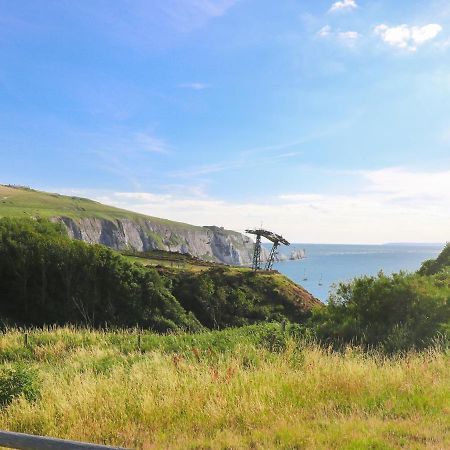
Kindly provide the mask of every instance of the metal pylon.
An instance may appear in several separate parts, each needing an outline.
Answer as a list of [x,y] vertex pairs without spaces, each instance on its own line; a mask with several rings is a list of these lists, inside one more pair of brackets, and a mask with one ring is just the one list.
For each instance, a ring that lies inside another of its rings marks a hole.
[[262,235],[258,234],[256,236],[256,240],[254,248],[254,252],[252,265],[252,269],[256,271],[256,270],[260,270],[261,266],[261,236]]
[[277,249],[278,245],[279,247],[279,242],[277,241],[275,241],[271,249],[265,268],[265,270],[271,270],[273,265]]
[[273,265],[276,253],[277,247],[281,244],[286,245],[290,245],[290,243],[280,235],[274,233],[270,231],[261,228],[259,229],[254,229],[244,230],[248,233],[256,236],[256,240],[254,248],[254,252],[252,265],[252,269],[256,271],[261,269],[261,237],[264,237],[273,243],[271,251],[264,270],[271,270]]

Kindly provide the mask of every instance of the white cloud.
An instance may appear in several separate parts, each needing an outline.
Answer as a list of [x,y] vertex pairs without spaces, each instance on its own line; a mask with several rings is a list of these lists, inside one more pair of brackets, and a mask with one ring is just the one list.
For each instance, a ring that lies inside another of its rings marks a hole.
[[360,36],[358,32],[354,31],[348,31],[344,32],[338,32],[337,35],[340,40],[345,44],[349,45],[350,46],[354,45],[359,38]]
[[412,51],[416,51],[418,47],[424,44],[424,43],[433,39],[442,31],[442,26],[438,24],[429,24],[421,27],[417,26],[409,26],[405,24],[392,27],[390,27],[384,24],[377,25],[374,30],[376,35],[380,36],[383,41],[388,44],[395,47]]
[[335,12],[339,11],[352,10],[356,8],[358,6],[355,0],[343,0],[341,1],[337,1],[333,3],[329,10],[329,12]]
[[355,44],[360,37],[359,33],[355,31],[333,31],[329,25],[326,25],[317,32],[317,36],[320,38],[334,38],[341,43],[345,45],[352,46]]
[[195,90],[203,90],[209,88],[210,86],[209,84],[198,82],[192,82],[190,83],[183,83],[178,85],[178,87],[183,88]]
[[323,27],[317,32],[317,35],[320,37],[326,37],[332,34],[331,26],[327,25]]
[[276,230],[293,242],[371,243],[412,241],[421,242],[444,242],[449,239],[450,221],[450,170],[438,172],[414,172],[399,168],[387,168],[382,170],[358,172],[364,184],[363,188],[353,194],[325,193],[290,193],[259,202],[234,202],[205,197],[189,197],[178,193],[158,194],[145,192],[91,193],[83,192],[84,196],[89,196],[106,203],[146,214],[199,225],[215,224],[240,231],[263,222],[266,227]]
[[348,31],[346,32],[338,32],[339,36],[345,39],[353,40],[358,38],[359,37],[359,33],[355,31]]
[[434,172],[411,172],[401,168],[388,168],[382,170],[362,172],[362,174],[370,183],[366,191],[377,193],[388,194],[391,201],[408,201],[420,207],[425,206],[426,203],[447,203],[450,210],[450,171]]

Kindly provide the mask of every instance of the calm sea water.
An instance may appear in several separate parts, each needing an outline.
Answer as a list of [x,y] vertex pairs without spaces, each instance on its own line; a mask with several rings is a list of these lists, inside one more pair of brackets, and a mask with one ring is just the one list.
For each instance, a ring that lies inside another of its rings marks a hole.
[[296,249],[305,249],[307,258],[301,260],[280,262],[274,264],[274,268],[304,287],[315,296],[323,301],[327,300],[329,292],[334,284],[344,281],[348,281],[358,275],[376,275],[381,269],[387,275],[401,270],[408,271],[416,271],[424,260],[436,257],[445,245],[422,245],[418,244],[404,245],[346,245],[324,244],[292,244],[283,251],[288,253]]

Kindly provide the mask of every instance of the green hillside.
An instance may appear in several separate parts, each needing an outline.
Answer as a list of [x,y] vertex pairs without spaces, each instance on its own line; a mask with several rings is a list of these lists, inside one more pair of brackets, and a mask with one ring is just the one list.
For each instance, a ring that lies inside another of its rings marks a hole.
[[88,199],[74,196],[67,196],[54,193],[50,193],[39,191],[25,187],[8,185],[0,185],[0,217],[35,217],[48,218],[66,216],[74,219],[85,218],[96,218],[109,220],[120,219],[129,219],[138,221],[145,219],[150,219],[154,222],[164,225],[169,225],[173,228],[201,228],[193,225],[145,215],[102,204],[98,202]]

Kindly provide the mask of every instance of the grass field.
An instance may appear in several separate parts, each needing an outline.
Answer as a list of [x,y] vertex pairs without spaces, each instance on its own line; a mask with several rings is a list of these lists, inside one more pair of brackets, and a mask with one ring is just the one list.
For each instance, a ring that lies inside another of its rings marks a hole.
[[[256,449],[282,448],[287,449],[368,449],[415,448],[450,449],[450,385],[449,354],[437,349],[390,358],[376,353],[368,354],[351,347],[343,353],[335,353],[291,336],[290,329],[283,333],[278,323],[192,335],[141,335],[139,351],[137,331],[111,333],[63,329],[28,332],[28,346],[24,347],[24,333],[17,330],[6,331],[0,338],[0,357],[4,371],[11,367],[36,373],[39,397],[35,400],[18,397],[0,410],[0,428],[10,430],[139,448]],[[5,378],[0,377],[0,393],[4,391]]]

